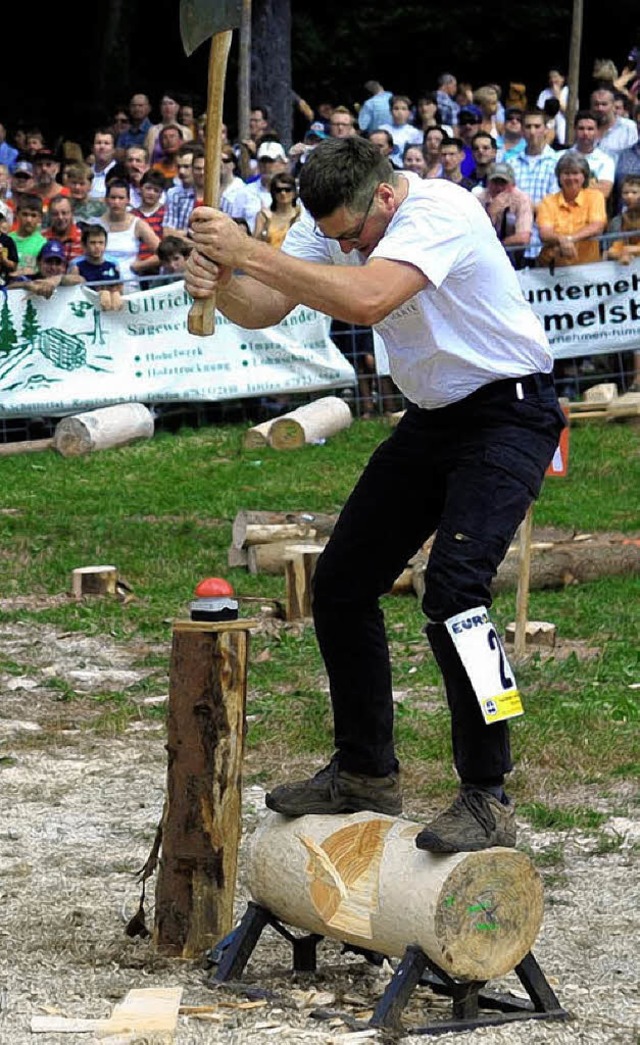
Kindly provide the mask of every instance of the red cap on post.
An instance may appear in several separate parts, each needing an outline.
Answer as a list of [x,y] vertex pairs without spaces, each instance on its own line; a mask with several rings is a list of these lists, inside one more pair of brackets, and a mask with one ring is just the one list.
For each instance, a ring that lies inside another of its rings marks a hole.
[[225,579],[217,577],[211,577],[203,580],[195,587],[194,594],[198,597],[205,598],[205,597],[228,596],[232,596],[234,593],[232,586]]

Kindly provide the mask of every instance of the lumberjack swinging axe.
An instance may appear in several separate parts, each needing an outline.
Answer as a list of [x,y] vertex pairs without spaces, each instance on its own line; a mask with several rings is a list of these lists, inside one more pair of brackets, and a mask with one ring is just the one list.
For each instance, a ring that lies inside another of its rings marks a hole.
[[[241,25],[242,0],[180,0],[180,31],[185,52],[189,57],[201,43],[211,37],[208,77],[205,152],[205,174],[203,200],[205,206],[217,206],[219,197],[221,153],[222,148],[221,135],[226,67],[234,29]],[[215,329],[215,297],[192,303],[188,317],[188,328],[190,333],[199,336],[212,335]]]

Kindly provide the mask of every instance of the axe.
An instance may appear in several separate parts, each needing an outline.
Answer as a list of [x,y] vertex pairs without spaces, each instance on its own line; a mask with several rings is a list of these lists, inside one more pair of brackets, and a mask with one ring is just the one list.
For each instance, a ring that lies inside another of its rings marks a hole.
[[[204,205],[214,207],[218,205],[222,143],[221,134],[226,70],[233,29],[239,27],[241,22],[242,0],[180,0],[180,29],[182,41],[186,53],[189,57],[199,45],[211,36],[211,43],[208,72],[208,83],[206,115]],[[191,334],[202,336],[213,334],[215,329],[215,297],[194,301],[188,315],[188,329]]]

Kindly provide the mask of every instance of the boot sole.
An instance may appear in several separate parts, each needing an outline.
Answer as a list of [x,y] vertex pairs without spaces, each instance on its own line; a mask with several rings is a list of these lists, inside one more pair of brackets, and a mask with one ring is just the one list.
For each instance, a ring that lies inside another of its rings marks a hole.
[[360,802],[355,799],[349,800],[345,799],[330,806],[325,802],[308,802],[303,810],[298,806],[292,806],[283,801],[274,800],[268,793],[265,797],[265,804],[270,810],[292,818],[308,815],[333,815],[343,813],[352,813],[368,811],[393,816],[400,815],[402,811],[402,805],[401,801],[394,809],[377,807],[372,803],[364,801]]

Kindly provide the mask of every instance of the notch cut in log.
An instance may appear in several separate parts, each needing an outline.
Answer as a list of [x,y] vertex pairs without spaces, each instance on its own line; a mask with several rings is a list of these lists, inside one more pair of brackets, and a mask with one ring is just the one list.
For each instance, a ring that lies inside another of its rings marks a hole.
[[510,972],[532,948],[541,925],[543,909],[542,882],[529,856],[512,848],[493,848],[474,853],[429,854],[414,847],[420,824],[364,811],[353,815],[315,815],[291,819],[269,813],[252,838],[247,869],[252,898],[286,924],[392,957],[402,957],[408,945],[417,943],[442,970],[461,980],[487,980]]
[[154,421],[153,416],[147,407],[139,403],[125,403],[65,417],[57,424],[53,438],[54,448],[64,457],[84,455],[91,452],[123,446],[135,440],[152,437],[154,433]]
[[244,733],[249,630],[256,622],[239,620],[219,623],[179,621],[174,624],[170,674],[167,737],[168,762],[166,811],[164,818],[155,907],[154,941],[160,953],[187,958],[200,956],[231,931],[241,822],[241,779]]
[[76,598],[81,598],[85,596],[108,595],[116,595],[117,591],[118,572],[117,567],[110,565],[100,565],[77,568],[72,571],[72,595]]

